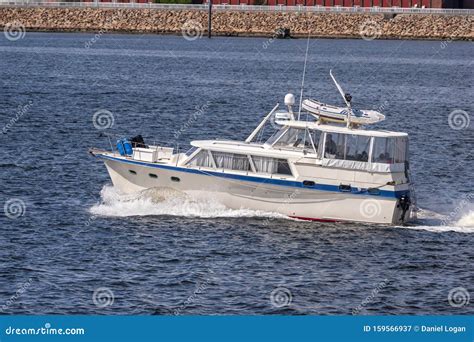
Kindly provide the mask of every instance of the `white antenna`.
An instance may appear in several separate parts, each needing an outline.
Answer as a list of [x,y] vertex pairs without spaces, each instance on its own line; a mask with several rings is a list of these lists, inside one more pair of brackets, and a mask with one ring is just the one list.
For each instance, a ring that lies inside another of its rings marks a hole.
[[350,104],[346,98],[345,93],[342,88],[338,83],[332,73],[332,69],[330,69],[330,75],[337,88],[343,99],[347,107],[348,106],[349,108]]
[[309,48],[310,36],[310,32],[308,32],[307,44],[306,49],[304,65],[302,80],[300,96],[299,110],[298,113],[298,120],[300,120],[301,111],[302,107],[303,96],[304,86],[305,77],[307,62],[308,52]]
[[351,118],[352,112],[351,101],[352,97],[349,93],[345,93],[342,88],[336,80],[332,73],[332,70],[330,70],[330,75],[335,84],[345,103],[347,107],[348,111],[346,123],[348,128],[351,126]]

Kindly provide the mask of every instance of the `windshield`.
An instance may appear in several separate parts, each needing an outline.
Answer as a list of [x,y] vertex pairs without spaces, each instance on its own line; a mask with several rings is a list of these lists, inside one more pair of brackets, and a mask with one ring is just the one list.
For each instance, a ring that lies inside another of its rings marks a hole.
[[312,131],[302,128],[293,128],[295,127],[287,128],[283,128],[271,137],[266,143],[271,144],[276,148],[305,149],[313,150],[316,154],[318,148],[321,132],[316,130]]
[[287,127],[283,127],[272,135],[266,142],[266,144],[273,145],[273,143],[279,139],[281,135],[285,133],[285,132],[288,128]]

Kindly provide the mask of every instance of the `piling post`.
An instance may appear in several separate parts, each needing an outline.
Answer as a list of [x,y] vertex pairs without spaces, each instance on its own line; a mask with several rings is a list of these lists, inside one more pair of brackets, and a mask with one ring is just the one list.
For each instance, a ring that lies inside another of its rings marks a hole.
[[212,32],[212,0],[208,0],[208,34],[208,38],[211,38]]

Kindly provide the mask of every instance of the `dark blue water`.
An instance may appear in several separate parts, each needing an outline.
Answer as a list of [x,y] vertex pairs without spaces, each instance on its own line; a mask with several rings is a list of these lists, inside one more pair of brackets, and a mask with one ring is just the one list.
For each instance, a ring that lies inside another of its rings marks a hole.
[[[353,93],[355,106],[382,109],[388,119],[376,127],[409,132],[411,160],[422,218],[413,227],[394,227],[354,224],[332,224],[296,221],[246,210],[228,210],[212,200],[197,202],[170,192],[124,197],[113,190],[104,166],[87,153],[88,148],[109,146],[91,119],[99,109],[113,113],[113,124],[106,132],[128,136],[141,134],[147,139],[178,143],[185,149],[190,140],[213,138],[244,139],[259,121],[288,92],[299,93],[306,41],[226,38],[186,40],[181,37],[104,34],[91,45],[92,34],[27,33],[24,38],[13,42],[0,36],[0,123],[1,127],[0,204],[7,208],[0,217],[0,312],[10,314],[422,314],[473,314],[474,275],[473,180],[473,124],[466,121],[473,119],[473,45],[469,42],[328,40],[311,40],[305,94],[329,102],[341,102],[328,74],[331,67],[347,91]],[[458,119],[450,125],[449,116],[454,110]],[[203,115],[195,112],[205,106]],[[175,131],[182,131],[176,142]]]

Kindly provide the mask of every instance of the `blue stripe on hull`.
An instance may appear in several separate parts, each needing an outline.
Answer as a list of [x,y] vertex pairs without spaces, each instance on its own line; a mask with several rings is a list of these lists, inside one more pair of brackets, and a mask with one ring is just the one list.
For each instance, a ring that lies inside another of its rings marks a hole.
[[[263,178],[245,175],[241,175],[225,173],[209,171],[203,171],[195,169],[187,168],[143,162],[118,158],[102,155],[97,155],[98,157],[124,163],[139,165],[148,167],[165,169],[170,170],[189,173],[239,180],[258,183],[299,188],[307,190],[314,190],[335,192],[342,193],[337,185],[320,184],[310,187],[304,186],[302,182],[278,179],[267,178]],[[379,197],[394,198],[398,198],[409,193],[409,190],[398,191],[380,190],[378,194],[369,194],[366,189],[360,191],[354,188],[350,193],[356,195],[374,196]]]

